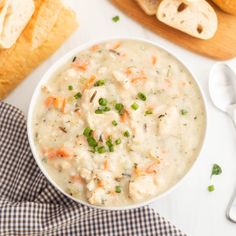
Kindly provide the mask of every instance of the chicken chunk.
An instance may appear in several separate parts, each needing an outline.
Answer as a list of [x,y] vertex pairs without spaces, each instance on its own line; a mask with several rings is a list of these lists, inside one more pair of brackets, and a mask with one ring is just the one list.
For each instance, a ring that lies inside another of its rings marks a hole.
[[160,136],[163,136],[174,135],[178,132],[179,124],[179,112],[178,112],[176,107],[172,107],[163,112],[163,115],[160,115],[158,121],[158,132]]
[[157,187],[152,175],[148,176],[147,175],[145,176],[139,176],[129,183],[129,195],[131,199],[137,202],[144,200],[153,196],[157,194]]

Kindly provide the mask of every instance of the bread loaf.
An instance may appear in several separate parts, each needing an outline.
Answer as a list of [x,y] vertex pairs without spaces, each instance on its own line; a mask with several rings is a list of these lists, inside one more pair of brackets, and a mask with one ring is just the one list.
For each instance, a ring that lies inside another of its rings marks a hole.
[[234,15],[236,15],[236,0],[212,0],[214,3],[218,5],[221,9],[227,13]]
[[[32,49],[32,40],[30,40],[30,36],[32,32],[31,28],[32,26],[30,22],[16,43],[9,49],[0,50],[0,99],[2,99],[11,91],[22,81],[23,81],[30,72],[41,63],[56,51],[69,36],[74,32],[78,25],[75,13],[68,9],[64,7],[62,7],[55,23],[48,35],[46,40],[38,47],[36,49]],[[38,16],[36,11],[32,18],[32,22],[39,22],[34,18]]]

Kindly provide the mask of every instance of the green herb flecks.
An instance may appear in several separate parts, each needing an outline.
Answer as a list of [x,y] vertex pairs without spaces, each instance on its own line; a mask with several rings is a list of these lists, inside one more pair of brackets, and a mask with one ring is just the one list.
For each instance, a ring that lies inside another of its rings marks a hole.
[[86,127],[83,132],[83,135],[86,137],[90,137],[92,135],[93,131],[93,130],[88,127]]
[[180,113],[182,113],[180,114],[184,116],[188,114],[188,111],[184,109],[181,109]]
[[145,116],[153,114],[152,110],[146,110],[145,112]]
[[100,98],[98,102],[100,104],[98,105],[105,106],[106,106],[108,102],[105,98]]
[[97,152],[100,154],[102,154],[106,152],[106,150],[104,146],[101,146],[97,147]]
[[222,169],[221,168],[218,164],[214,164],[212,168],[211,177],[214,175],[220,175],[222,173]]
[[80,99],[82,96],[83,95],[79,92],[75,94],[74,97],[76,99]]
[[140,106],[136,103],[133,103],[131,106],[131,107],[133,110],[137,110],[139,107]]
[[99,80],[95,82],[94,85],[96,87],[102,86],[105,85],[105,80]]
[[211,192],[213,192],[215,189],[214,185],[209,185],[208,187],[208,191]]
[[106,144],[109,150],[109,152],[113,152],[114,150],[114,145],[113,145],[111,137],[110,136],[106,142]]
[[145,101],[147,100],[145,99],[147,99],[145,94],[140,92],[139,92],[137,96],[140,100]]
[[69,85],[68,88],[69,91],[73,90],[73,86],[71,85]]
[[121,186],[116,186],[115,189],[116,194],[117,193],[121,193],[122,189],[121,190]]
[[117,14],[117,16],[114,16],[112,19],[112,21],[116,23],[117,22],[121,19],[120,18]]
[[113,126],[117,126],[118,124],[119,123],[115,120],[113,120],[112,123]]
[[129,131],[127,130],[122,134],[126,137],[129,137],[130,135]]
[[120,138],[116,140],[115,141],[116,146],[117,145],[121,144],[121,139]]

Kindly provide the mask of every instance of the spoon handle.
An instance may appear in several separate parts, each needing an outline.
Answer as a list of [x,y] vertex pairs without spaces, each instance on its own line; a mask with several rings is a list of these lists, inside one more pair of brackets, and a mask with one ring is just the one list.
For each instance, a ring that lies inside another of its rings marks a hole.
[[[226,216],[228,220],[234,223],[236,223],[236,186],[235,189],[231,198],[228,204],[226,211]],[[236,129],[236,121],[235,116],[234,112],[235,114],[235,109],[232,109],[231,115],[229,112],[230,117],[231,116],[233,123]]]
[[227,219],[234,223],[236,223],[236,188],[235,188],[234,192],[228,204],[226,211],[226,215]]

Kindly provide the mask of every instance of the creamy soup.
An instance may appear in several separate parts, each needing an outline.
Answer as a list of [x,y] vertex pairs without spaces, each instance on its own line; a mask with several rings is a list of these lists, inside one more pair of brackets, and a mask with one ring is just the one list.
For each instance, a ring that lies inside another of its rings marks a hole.
[[123,40],[119,41],[111,41],[93,46],[79,53],[59,71],[42,86],[34,112],[33,124],[35,144],[44,167],[50,176],[62,189],[73,197],[95,205],[110,206],[121,206],[130,205],[148,200],[166,191],[182,178],[190,168],[197,157],[205,131],[205,113],[203,101],[198,87],[185,67],[167,52],[151,44],[133,40]]

